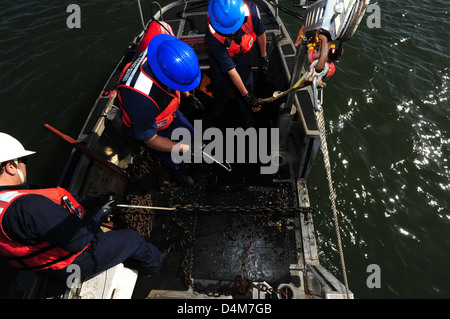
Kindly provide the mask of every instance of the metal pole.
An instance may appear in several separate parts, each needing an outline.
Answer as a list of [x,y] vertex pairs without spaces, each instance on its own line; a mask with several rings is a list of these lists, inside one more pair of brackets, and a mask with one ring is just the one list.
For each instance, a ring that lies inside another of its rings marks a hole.
[[162,207],[146,206],[134,205],[120,204],[115,205],[118,207],[127,208],[133,208],[144,209],[161,210],[166,210],[173,211],[177,209],[174,207]]
[[[297,49],[294,68],[291,76],[290,85],[289,87],[291,87],[295,84],[301,73],[306,58],[307,40],[305,36]],[[286,101],[284,113],[290,112],[291,107],[294,101],[294,96],[295,98],[296,91],[292,91],[288,96]]]
[[[288,139],[291,127],[293,115],[291,114],[292,106],[294,102],[294,98],[297,90],[293,90],[292,92],[288,93],[287,98],[285,103],[280,106],[280,112],[278,120],[278,126],[280,129],[280,139],[279,143],[280,149],[285,149],[288,145]],[[290,84],[291,89],[294,86],[302,71],[306,55],[307,41],[306,37],[304,37],[301,42],[299,47],[297,47],[294,69],[291,75]]]

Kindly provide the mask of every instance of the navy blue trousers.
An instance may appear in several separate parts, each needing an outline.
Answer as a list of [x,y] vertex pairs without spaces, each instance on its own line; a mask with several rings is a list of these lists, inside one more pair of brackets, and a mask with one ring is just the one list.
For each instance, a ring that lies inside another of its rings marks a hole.
[[[147,241],[135,231],[130,229],[125,229],[121,230],[115,230],[103,233],[99,233],[88,248],[74,260],[72,264],[77,264],[80,268],[82,277],[84,277],[101,272],[110,268],[129,259],[137,261],[146,269],[151,269],[159,266],[163,261],[161,253],[154,245]],[[45,270],[36,272],[45,275],[50,275],[60,277],[66,277],[72,273],[63,269],[58,271],[50,270]]]
[[[213,92],[216,100],[216,105],[221,108],[226,106],[228,94],[230,87],[236,91],[238,97],[240,94],[231,82],[227,73],[223,73],[219,64],[216,59],[210,59],[211,65],[211,79]],[[247,90],[252,93],[254,92],[254,80],[252,70],[252,57],[251,51],[235,59],[236,67],[235,67],[243,82]],[[252,119],[252,113],[248,106],[243,102],[242,98],[238,98],[238,102],[241,113],[244,119]]]

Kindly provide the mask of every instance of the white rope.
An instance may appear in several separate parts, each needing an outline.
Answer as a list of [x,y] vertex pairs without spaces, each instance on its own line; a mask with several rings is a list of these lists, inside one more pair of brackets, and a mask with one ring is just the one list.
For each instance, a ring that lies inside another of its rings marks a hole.
[[333,182],[331,174],[331,168],[329,156],[326,139],[326,135],[324,115],[323,108],[319,107],[318,111],[315,112],[317,123],[318,123],[321,142],[321,148],[323,155],[324,163],[326,171],[329,189],[330,194],[330,198],[333,212],[339,251],[340,256],[345,288],[346,288],[346,293],[348,300],[350,297],[349,288],[347,279],[345,263],[342,245],[339,226],[338,221],[338,214],[335,201],[335,195],[333,187]]

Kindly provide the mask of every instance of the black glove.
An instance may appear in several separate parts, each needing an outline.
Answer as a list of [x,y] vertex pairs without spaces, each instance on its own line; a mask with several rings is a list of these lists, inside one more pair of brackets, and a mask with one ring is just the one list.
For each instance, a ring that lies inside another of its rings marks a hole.
[[101,208],[106,216],[109,216],[113,215],[113,211],[115,208],[117,204],[117,201],[115,200],[110,200],[101,207]]
[[253,112],[257,112],[261,109],[261,105],[258,104],[258,99],[254,94],[250,92],[243,96],[242,96],[244,101],[247,106],[251,108]]
[[80,204],[87,210],[99,209],[103,204],[114,199],[120,201],[121,197],[111,192],[112,193],[105,194],[95,197],[91,196],[79,195],[74,195],[74,197],[79,204]]
[[199,111],[204,111],[204,107],[202,103],[200,101],[194,94],[190,93],[188,97],[187,96],[187,100],[189,107],[190,110]]
[[265,57],[260,57],[260,64],[259,68],[260,74],[263,78],[264,77],[267,75],[269,66],[269,59],[266,55]]

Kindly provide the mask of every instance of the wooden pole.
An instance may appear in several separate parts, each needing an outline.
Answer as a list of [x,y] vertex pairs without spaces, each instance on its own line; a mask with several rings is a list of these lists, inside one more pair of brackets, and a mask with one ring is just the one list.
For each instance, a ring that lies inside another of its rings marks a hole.
[[59,131],[47,123],[43,125],[52,132],[60,137],[64,140],[69,143],[74,147],[95,160],[105,167],[111,170],[122,177],[128,179],[128,175],[122,170],[117,166],[109,162],[98,154],[89,149],[83,145],[79,143],[71,137]]

